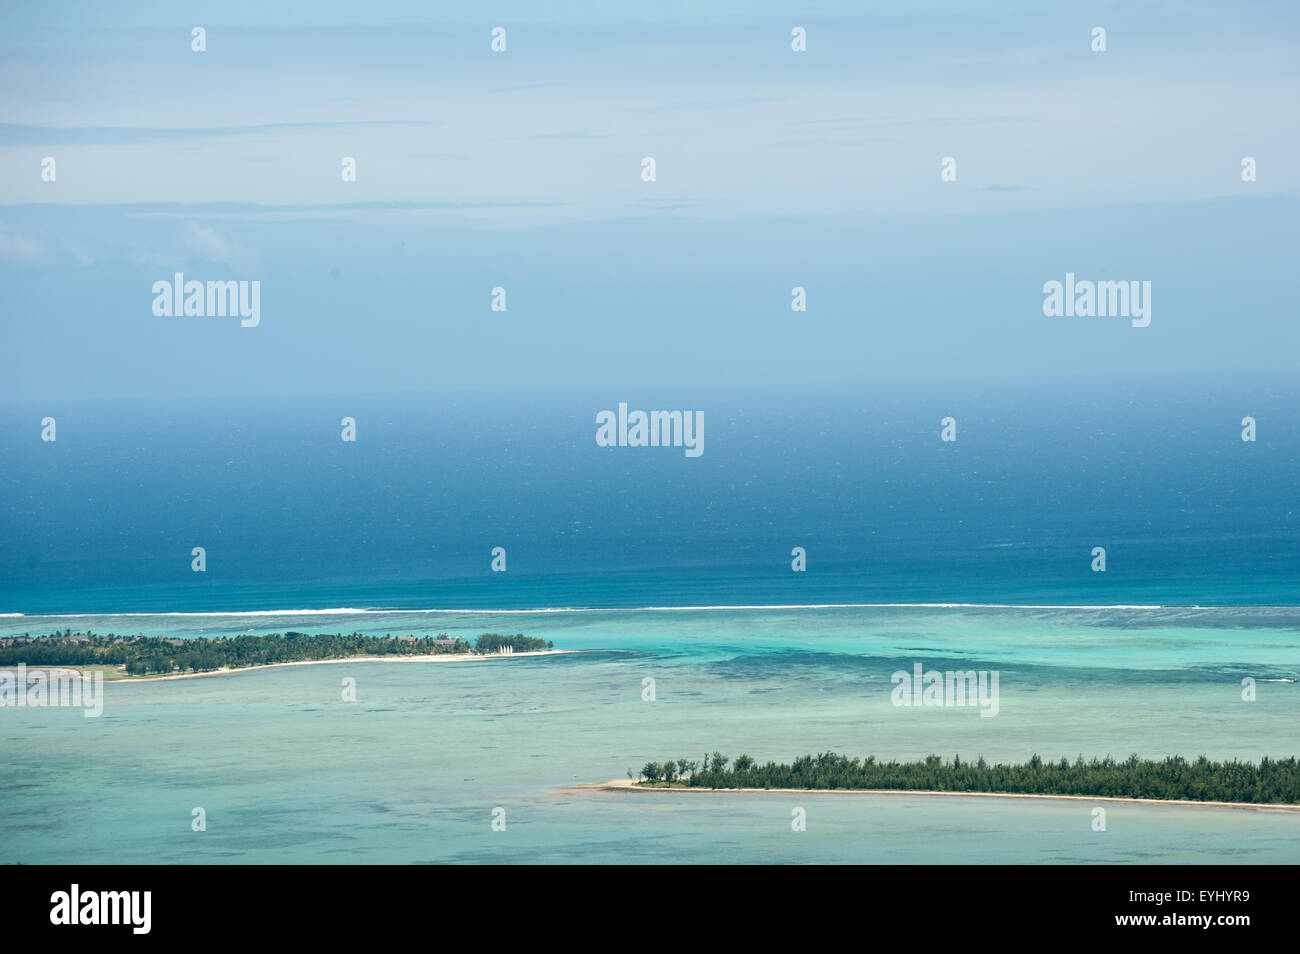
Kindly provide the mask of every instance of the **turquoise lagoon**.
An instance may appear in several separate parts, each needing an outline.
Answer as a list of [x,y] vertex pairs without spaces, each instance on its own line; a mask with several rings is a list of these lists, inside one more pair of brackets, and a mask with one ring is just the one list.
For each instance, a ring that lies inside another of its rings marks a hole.
[[[66,629],[187,635],[278,631],[396,633],[517,631],[554,640],[568,655],[446,663],[343,662],[149,683],[106,683],[104,716],[88,719],[75,709],[0,709],[1,861],[34,863],[809,862],[1103,863],[1124,862],[1294,863],[1300,860],[1300,813],[1106,803],[1107,831],[1094,832],[1089,801],[827,794],[564,793],[564,785],[616,778],[652,759],[700,757],[711,750],[775,761],[824,750],[902,759],[934,754],[1006,760],[1126,755],[1257,759],[1300,752],[1300,611],[1294,608],[839,606],[515,611],[373,611],[4,618],[0,634]],[[890,674],[919,662],[927,669],[986,669],[1000,672],[998,715],[982,718],[978,708],[895,708]],[[807,811],[807,831],[790,830],[793,807]],[[342,701],[343,678],[356,679],[357,702]],[[190,829],[195,807],[206,812],[206,832]],[[1256,680],[1256,701],[1241,698],[1245,678]],[[492,830],[495,808],[505,809],[505,831]],[[647,678],[654,680],[654,701],[643,698]]]

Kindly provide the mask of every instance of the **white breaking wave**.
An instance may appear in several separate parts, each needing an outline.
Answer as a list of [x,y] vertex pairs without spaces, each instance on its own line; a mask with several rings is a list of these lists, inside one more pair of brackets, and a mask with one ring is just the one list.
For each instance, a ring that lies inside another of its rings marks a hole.
[[[940,602],[928,603],[889,602],[882,603],[770,604],[739,604],[621,607],[443,608],[342,608],[185,612],[152,612],[45,614],[28,617],[34,619],[125,618],[254,618],[308,616],[363,616],[445,614],[468,615],[524,615],[585,613],[756,611],[777,610],[790,611],[836,609],[990,609],[1087,611],[1108,610],[1138,610],[1269,609],[1263,606],[1228,607],[1193,605],[1143,604],[1025,604]],[[0,617],[25,617],[25,613],[12,613]]]
[[[209,612],[153,612],[86,613],[70,614],[41,614],[29,617],[33,619],[117,618],[210,617],[261,617],[311,615],[364,615],[377,613],[406,612],[395,610],[376,610],[361,608],[330,608],[326,609],[300,609],[233,611]],[[25,616],[20,614],[0,614],[0,616]]]

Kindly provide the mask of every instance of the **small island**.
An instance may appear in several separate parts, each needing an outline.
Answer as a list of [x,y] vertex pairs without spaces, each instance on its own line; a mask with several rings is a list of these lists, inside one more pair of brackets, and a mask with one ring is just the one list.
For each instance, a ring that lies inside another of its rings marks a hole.
[[973,762],[956,757],[949,762],[934,754],[916,762],[878,761],[873,755],[861,760],[836,753],[802,756],[790,764],[758,763],[746,754],[732,760],[716,751],[700,760],[676,759],[646,763],[639,772],[628,771],[628,780],[569,788],[573,790],[645,790],[850,792],[1074,798],[1300,808],[1300,761],[1294,756],[1283,759],[1262,758],[1259,762],[1188,760],[1177,755],[1154,761],[1133,755],[1121,762],[1112,758],[1045,761],[1035,754],[1028,762],[1017,764],[988,763],[982,757]]
[[492,657],[556,652],[551,641],[522,635],[480,634],[472,644],[463,637],[402,635],[368,636],[360,633],[311,635],[298,632],[279,634],[181,638],[75,633],[71,629],[44,636],[25,636],[0,639],[0,669],[16,666],[50,667],[102,673],[104,679],[175,678],[295,664],[367,660],[394,661]]

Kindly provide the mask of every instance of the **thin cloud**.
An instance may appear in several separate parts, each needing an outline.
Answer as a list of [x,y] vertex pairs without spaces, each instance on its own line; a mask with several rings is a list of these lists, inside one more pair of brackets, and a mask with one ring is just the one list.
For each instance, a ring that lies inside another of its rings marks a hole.
[[206,139],[277,132],[364,127],[429,127],[441,124],[431,120],[378,120],[371,121],[300,122],[214,127],[49,126],[26,124],[0,124],[0,146],[127,145],[166,141]]
[[0,259],[9,263],[27,266],[47,264],[50,259],[49,252],[41,241],[33,236],[12,231],[0,224]]

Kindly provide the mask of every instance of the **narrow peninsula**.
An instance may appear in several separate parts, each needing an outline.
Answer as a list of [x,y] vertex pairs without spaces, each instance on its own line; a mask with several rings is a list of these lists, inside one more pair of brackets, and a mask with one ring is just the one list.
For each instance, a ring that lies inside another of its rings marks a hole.
[[358,633],[309,635],[299,632],[259,635],[245,634],[232,637],[152,637],[141,635],[75,633],[70,630],[47,635],[0,638],[0,669],[19,666],[70,669],[86,674],[100,672],[105,680],[136,680],[190,677],[278,666],[350,661],[435,661],[560,653],[550,641],[523,635],[481,634],[471,643],[464,637],[399,635],[369,636]]
[[1203,755],[1192,761],[1176,755],[1154,761],[1133,755],[1122,762],[1113,758],[1048,761],[1035,755],[1026,763],[1008,764],[953,759],[947,762],[936,754],[913,762],[879,761],[874,755],[863,759],[835,753],[802,756],[789,764],[759,763],[746,754],[731,760],[716,750],[699,761],[687,758],[645,763],[638,773],[629,769],[627,780],[570,787],[561,791],[636,790],[783,792],[855,792],[877,794],[963,795],[1115,800],[1137,802],[1214,805],[1300,811],[1300,759],[1263,757],[1258,763],[1239,761],[1211,761]]

